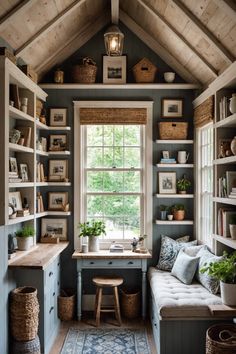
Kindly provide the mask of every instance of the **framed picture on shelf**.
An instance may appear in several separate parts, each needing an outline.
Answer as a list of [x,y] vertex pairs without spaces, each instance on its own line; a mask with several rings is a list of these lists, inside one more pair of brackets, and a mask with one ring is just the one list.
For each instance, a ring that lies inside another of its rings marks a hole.
[[169,151],[162,151],[162,155],[163,159],[169,159],[170,157]]
[[226,178],[227,194],[228,198],[232,192],[232,188],[235,188],[234,192],[236,189],[236,171],[226,171]]
[[42,237],[47,236],[53,236],[57,237],[62,241],[68,240],[67,239],[67,219],[60,219],[46,218],[42,218],[41,221],[41,235]]
[[218,150],[218,158],[222,158],[230,156],[234,155],[233,154],[231,150],[231,143],[232,139],[219,139]]
[[20,163],[19,166],[20,178],[21,176],[22,182],[28,182],[29,180],[28,165],[26,164]]
[[122,84],[126,83],[126,63],[127,59],[126,56],[103,56],[103,83],[108,84]]
[[54,135],[50,135],[50,140],[49,145],[50,143],[49,150],[52,151],[64,151],[66,150],[67,142],[67,136],[66,134],[58,135],[52,134]]
[[18,175],[18,170],[17,161],[15,157],[9,157],[9,172],[13,173],[17,175]]
[[16,192],[9,192],[9,199],[8,203],[13,205],[15,211],[22,210],[22,202],[21,193],[18,191],[14,191]]
[[65,208],[66,204],[68,204],[68,192],[49,192],[48,197],[48,210],[58,210],[63,211]]
[[159,189],[159,193],[162,194],[176,194],[176,172],[160,172],[158,173]]
[[66,126],[67,122],[67,108],[50,108],[50,126]]
[[161,114],[162,118],[182,118],[183,116],[183,99],[181,98],[163,98],[162,101],[162,109]]
[[66,160],[49,160],[49,181],[64,181],[68,179],[68,161]]

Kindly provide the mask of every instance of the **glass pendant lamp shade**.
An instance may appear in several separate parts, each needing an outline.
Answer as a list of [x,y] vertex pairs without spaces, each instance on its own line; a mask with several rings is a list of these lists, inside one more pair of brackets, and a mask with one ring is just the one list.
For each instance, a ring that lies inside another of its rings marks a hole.
[[104,35],[104,40],[105,44],[106,52],[108,56],[121,56],[123,51],[124,34],[123,34],[117,26],[113,25],[112,26],[108,28]]

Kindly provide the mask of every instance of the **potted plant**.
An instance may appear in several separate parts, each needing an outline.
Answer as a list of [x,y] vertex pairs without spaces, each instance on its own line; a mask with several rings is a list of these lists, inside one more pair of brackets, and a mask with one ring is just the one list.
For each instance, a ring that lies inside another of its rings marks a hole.
[[23,250],[21,251],[27,250],[29,249],[32,243],[32,241],[31,237],[33,237],[35,233],[35,229],[31,226],[25,226],[21,229],[16,231],[15,233],[17,240],[18,251],[19,250]]
[[179,193],[182,194],[186,194],[187,191],[190,186],[191,188],[191,182],[187,179],[185,175],[183,175],[183,178],[177,180],[176,185]]
[[172,206],[172,208],[174,219],[175,220],[179,221],[184,220],[185,214],[185,208],[183,204],[176,204]]
[[236,251],[230,255],[224,252],[222,260],[218,262],[213,262],[208,265],[201,268],[199,272],[203,273],[207,272],[211,276],[219,280],[220,282],[221,296],[223,304],[230,306],[236,306]]
[[232,239],[236,240],[236,215],[232,215],[230,219],[229,224],[230,235]]
[[160,219],[162,220],[166,220],[167,216],[167,214],[169,207],[165,205],[160,205]]
[[106,235],[105,229],[105,225],[104,221],[100,221],[92,220],[87,222],[81,223],[79,223],[79,227],[80,231],[79,237],[88,237],[88,251],[91,252],[98,252],[99,250],[99,241],[98,236],[102,235],[102,234]]

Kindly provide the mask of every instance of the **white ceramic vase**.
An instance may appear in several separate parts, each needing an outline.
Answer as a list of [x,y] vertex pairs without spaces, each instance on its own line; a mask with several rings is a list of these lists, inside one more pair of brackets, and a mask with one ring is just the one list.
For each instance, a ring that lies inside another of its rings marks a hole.
[[232,224],[229,224],[230,235],[233,240],[236,240],[236,225]]
[[99,237],[95,236],[92,236],[88,237],[88,251],[91,252],[98,252],[99,250]]
[[232,114],[236,113],[236,93],[233,93],[231,98],[230,99],[229,109]]
[[221,297],[223,305],[224,304],[230,306],[236,306],[236,284],[231,284],[220,281]]
[[236,155],[236,135],[231,142],[231,143],[230,147],[233,154]]
[[29,249],[32,244],[32,238],[30,237],[17,237],[17,242],[18,250],[23,251],[25,251]]

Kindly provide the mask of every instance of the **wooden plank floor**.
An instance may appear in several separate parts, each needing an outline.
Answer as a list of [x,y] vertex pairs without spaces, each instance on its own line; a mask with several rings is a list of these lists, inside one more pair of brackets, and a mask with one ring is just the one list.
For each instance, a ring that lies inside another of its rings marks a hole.
[[[145,328],[147,331],[148,340],[151,352],[151,354],[157,354],[155,347],[154,340],[152,332],[151,324],[148,320],[144,321],[140,318],[132,320],[127,320],[122,317],[122,327],[115,326],[115,321],[111,315],[106,315],[102,315],[101,324],[99,328],[139,328]],[[64,342],[67,332],[70,327],[82,329],[95,328],[95,322],[92,314],[87,314],[85,319],[80,322],[76,321],[65,321],[61,323],[59,334],[55,341],[53,346],[49,354],[59,354]]]

